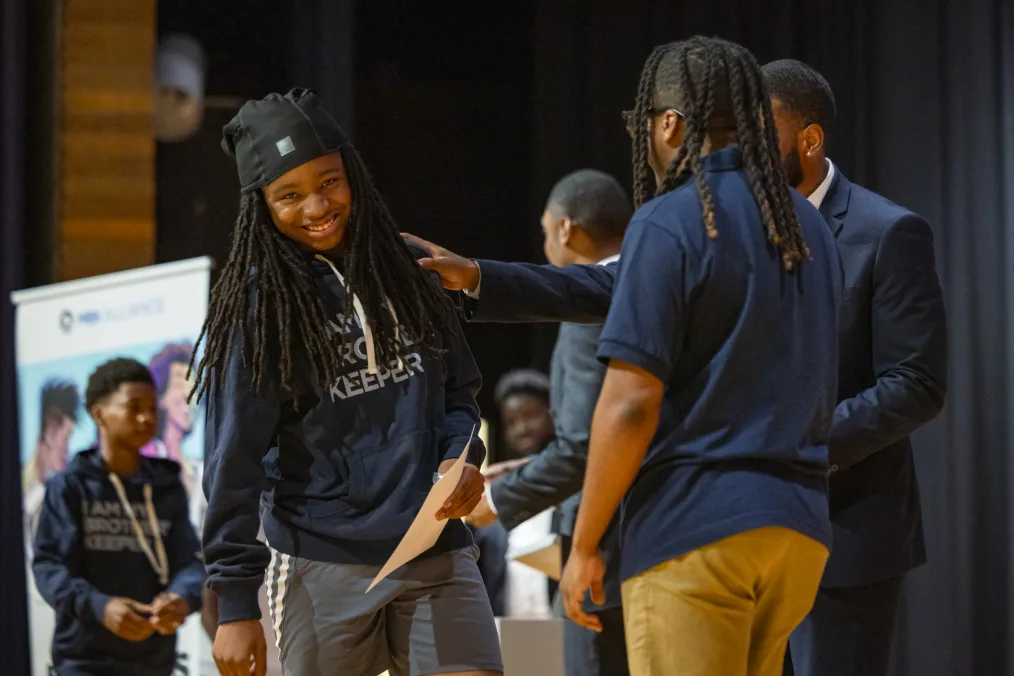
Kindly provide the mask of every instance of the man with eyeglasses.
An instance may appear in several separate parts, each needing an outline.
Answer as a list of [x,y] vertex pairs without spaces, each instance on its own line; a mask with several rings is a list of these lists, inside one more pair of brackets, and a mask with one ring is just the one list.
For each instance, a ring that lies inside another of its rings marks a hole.
[[[644,119],[646,125],[649,124],[650,119],[669,112],[673,113],[681,119],[685,119],[683,113],[672,107],[655,107],[647,109],[647,115]],[[636,122],[636,111],[632,110],[623,110],[622,115],[626,130],[632,140],[635,136],[637,131]]]

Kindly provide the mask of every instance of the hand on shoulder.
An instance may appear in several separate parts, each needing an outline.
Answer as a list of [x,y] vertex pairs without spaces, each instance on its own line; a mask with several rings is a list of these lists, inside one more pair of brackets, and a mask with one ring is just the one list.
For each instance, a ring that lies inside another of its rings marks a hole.
[[438,273],[445,289],[456,291],[474,291],[479,284],[480,276],[478,265],[473,260],[462,257],[444,248],[408,233],[402,233],[402,237],[407,241],[421,248],[429,256],[417,259],[418,264],[424,269]]

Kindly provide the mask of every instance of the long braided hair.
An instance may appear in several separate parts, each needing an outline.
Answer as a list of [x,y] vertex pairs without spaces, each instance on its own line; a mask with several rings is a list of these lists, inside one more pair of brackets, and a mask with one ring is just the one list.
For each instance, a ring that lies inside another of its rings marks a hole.
[[[637,208],[653,197],[672,191],[693,176],[702,203],[705,228],[709,237],[717,237],[714,198],[705,179],[701,152],[710,131],[724,129],[735,133],[736,142],[740,145],[750,186],[759,207],[769,241],[779,250],[784,268],[791,271],[797,263],[810,258],[781,161],[770,101],[759,66],[750,52],[739,45],[719,39],[699,37],[658,46],[650,54],[641,73],[634,114],[637,122],[632,142],[632,151],[635,203]],[[685,139],[674,160],[667,168],[661,184],[656,187],[655,177],[648,163],[648,129],[644,122],[653,110],[669,106],[679,108],[686,125]]]
[[[276,229],[260,190],[243,193],[228,260],[211,293],[209,312],[191,359],[191,368],[202,340],[206,342],[191,394],[199,400],[207,390],[213,369],[221,384],[231,352],[238,346],[245,360],[252,357],[252,386],[259,390],[266,369],[278,368],[280,388],[295,393],[294,350],[304,349],[314,382],[333,383],[342,373],[342,357],[353,342],[346,332],[340,340],[331,339],[336,324],[330,322],[316,285],[308,255]],[[354,203],[344,238],[345,317],[353,316],[353,292],[359,298],[374,336],[378,363],[391,364],[405,355],[408,344],[428,356],[440,355],[437,333],[455,319],[450,299],[414,260],[358,152],[350,144],[340,150]],[[251,309],[253,313],[252,355],[245,354],[245,329]],[[399,337],[396,341],[390,314],[386,298],[390,300],[396,314]]]

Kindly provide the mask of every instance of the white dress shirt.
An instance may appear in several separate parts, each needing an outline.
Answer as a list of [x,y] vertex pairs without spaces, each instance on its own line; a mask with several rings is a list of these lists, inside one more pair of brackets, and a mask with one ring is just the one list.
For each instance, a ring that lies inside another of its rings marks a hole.
[[826,177],[807,199],[815,207],[819,209],[827,195],[836,172],[835,165],[828,159],[826,159],[828,170]]

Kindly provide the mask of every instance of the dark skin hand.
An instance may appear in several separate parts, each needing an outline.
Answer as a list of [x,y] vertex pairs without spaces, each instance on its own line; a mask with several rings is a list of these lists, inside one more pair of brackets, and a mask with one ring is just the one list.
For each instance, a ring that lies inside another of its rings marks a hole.
[[151,612],[150,623],[154,629],[163,635],[170,635],[175,634],[178,628],[183,624],[190,612],[189,604],[179,594],[164,592],[156,597],[151,604]]
[[213,657],[220,674],[224,676],[266,676],[267,647],[262,624],[258,619],[225,623],[218,626],[213,647]]
[[615,359],[610,362],[593,418],[588,463],[583,486],[583,495],[575,527],[572,547],[560,583],[566,614],[575,623],[597,632],[603,630],[599,618],[582,610],[582,603],[586,592],[590,590],[592,602],[600,605],[604,602],[603,585],[605,566],[598,545],[613,515],[635,479],[658,425],[660,407],[664,391],[664,383],[653,375],[633,365]]
[[106,628],[119,637],[129,641],[137,642],[142,641],[151,636],[154,630],[147,617],[152,611],[151,606],[124,597],[114,597],[107,604],[103,613],[103,623]]
[[[467,517],[478,504],[484,494],[484,478],[481,472],[473,465],[466,463],[459,481],[455,489],[435,515],[438,520],[447,519],[459,519]],[[439,474],[446,474],[457,460],[449,459],[442,462],[438,470]]]
[[565,614],[575,623],[587,629],[597,632],[602,632],[601,621],[597,615],[585,612],[582,605],[585,593],[589,591],[592,602],[597,605],[605,604],[604,586],[605,564],[600,551],[588,553],[572,551],[569,557],[560,581],[560,588],[563,595]]
[[448,290],[457,291],[466,290],[472,292],[478,286],[480,279],[480,272],[477,264],[472,260],[460,256],[450,251],[428,241],[407,233],[400,233],[404,239],[422,248],[429,254],[429,258],[421,258],[417,262],[425,270],[437,272],[441,277],[444,288]]

